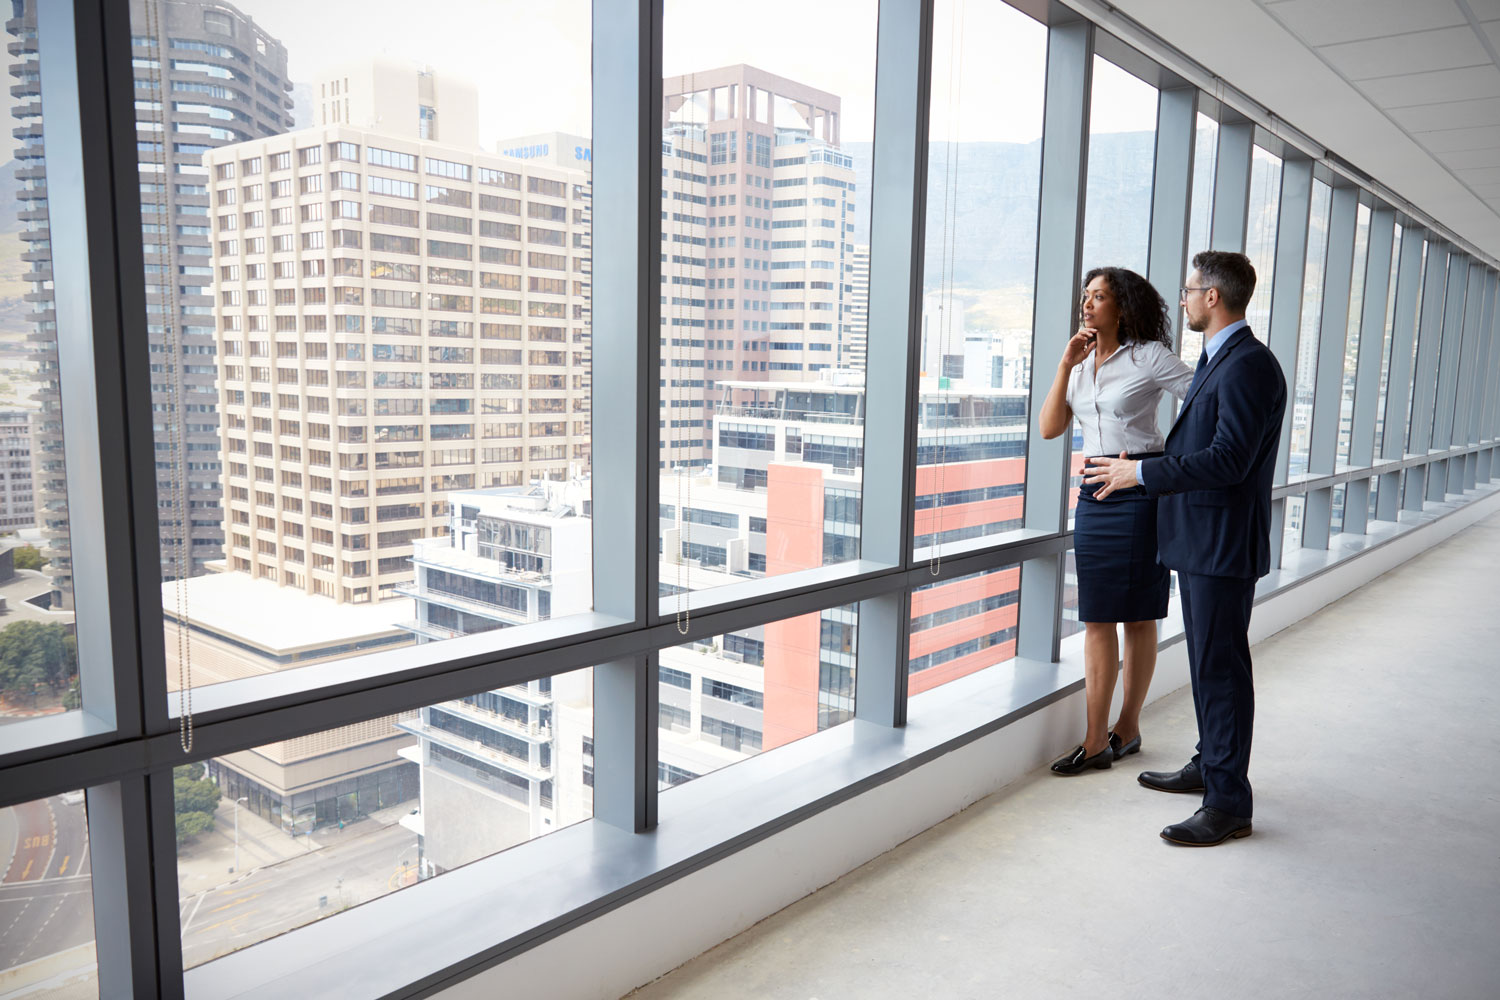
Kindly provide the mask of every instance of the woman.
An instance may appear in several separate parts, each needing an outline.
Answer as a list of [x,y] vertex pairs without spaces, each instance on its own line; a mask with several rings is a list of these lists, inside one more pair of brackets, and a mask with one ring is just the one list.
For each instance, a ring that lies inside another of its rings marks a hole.
[[[1067,776],[1110,767],[1113,761],[1140,749],[1139,715],[1156,665],[1157,623],[1168,611],[1169,573],[1157,560],[1156,503],[1140,486],[1094,499],[1097,483],[1080,487],[1074,534],[1079,619],[1085,623],[1085,665],[1087,728],[1083,743],[1052,765],[1053,772]],[[1163,390],[1183,398],[1195,374],[1171,349],[1171,328],[1166,302],[1144,278],[1128,269],[1109,267],[1092,269],[1085,278],[1080,327],[1068,343],[1040,415],[1042,437],[1052,439],[1070,430],[1075,415],[1082,426],[1084,457],[1122,455],[1138,458],[1160,453],[1165,443],[1156,416]],[[1120,716],[1112,731],[1106,727],[1120,658],[1117,624],[1124,626],[1124,691]]]

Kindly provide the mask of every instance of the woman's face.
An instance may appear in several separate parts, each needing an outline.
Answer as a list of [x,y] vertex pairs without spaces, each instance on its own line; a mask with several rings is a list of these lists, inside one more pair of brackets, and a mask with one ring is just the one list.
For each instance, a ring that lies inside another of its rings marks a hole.
[[1099,275],[1091,280],[1084,292],[1082,300],[1082,317],[1084,327],[1093,327],[1102,332],[1117,332],[1120,314],[1119,307],[1104,275]]

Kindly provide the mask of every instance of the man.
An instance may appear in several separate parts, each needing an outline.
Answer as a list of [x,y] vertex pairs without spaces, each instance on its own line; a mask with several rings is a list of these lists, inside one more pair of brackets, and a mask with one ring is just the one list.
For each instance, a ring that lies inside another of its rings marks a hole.
[[1157,497],[1160,560],[1178,574],[1199,738],[1198,753],[1178,772],[1142,772],[1139,783],[1164,792],[1203,792],[1203,807],[1187,820],[1166,827],[1160,835],[1170,843],[1207,847],[1251,834],[1252,798],[1248,775],[1254,708],[1254,697],[1248,635],[1255,582],[1270,569],[1270,493],[1287,393],[1284,375],[1271,351],[1253,336],[1243,317],[1256,283],[1255,269],[1243,254],[1207,250],[1193,257],[1193,271],[1180,293],[1189,328],[1204,333],[1205,345],[1194,379],[1159,459],[1094,458],[1085,470],[1086,482],[1102,484],[1098,496],[1138,484]]

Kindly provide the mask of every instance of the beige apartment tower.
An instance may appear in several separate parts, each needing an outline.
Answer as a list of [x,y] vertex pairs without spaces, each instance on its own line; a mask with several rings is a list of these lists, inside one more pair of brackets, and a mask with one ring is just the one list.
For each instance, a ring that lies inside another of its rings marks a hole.
[[397,584],[412,581],[412,540],[446,533],[449,492],[566,478],[589,463],[589,172],[331,124],[215,150],[204,156],[213,195],[214,255],[226,518],[226,568],[348,603],[393,598]]
[[664,81],[662,339],[663,409],[667,417],[662,466],[707,464],[717,383],[737,381],[816,380],[820,371],[837,367],[853,296],[855,185],[852,157],[840,150],[840,98],[745,64],[669,78]]

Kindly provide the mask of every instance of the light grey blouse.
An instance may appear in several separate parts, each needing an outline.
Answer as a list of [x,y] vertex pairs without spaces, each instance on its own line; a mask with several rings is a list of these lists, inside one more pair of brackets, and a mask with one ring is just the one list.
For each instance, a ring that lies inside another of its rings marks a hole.
[[1166,346],[1155,341],[1123,346],[1097,367],[1093,353],[1071,371],[1068,383],[1066,400],[1082,427],[1084,456],[1117,456],[1121,453],[1161,452],[1165,441],[1157,421],[1158,404],[1163,390],[1184,399],[1196,373]]

